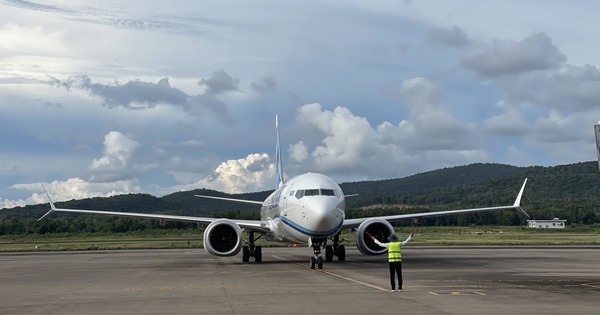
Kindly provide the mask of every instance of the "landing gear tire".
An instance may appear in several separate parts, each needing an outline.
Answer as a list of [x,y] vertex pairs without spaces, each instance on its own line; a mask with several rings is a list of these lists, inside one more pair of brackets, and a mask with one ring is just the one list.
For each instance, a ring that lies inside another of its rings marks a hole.
[[318,257],[317,260],[317,268],[319,269],[323,269],[323,259],[322,257]]
[[338,248],[338,254],[337,252],[338,260],[341,261],[345,261],[346,257],[345,245],[339,245]]
[[242,261],[245,263],[249,262],[250,255],[250,251],[248,246],[243,246],[242,249]]
[[242,249],[242,260],[244,263],[248,263],[250,259],[250,257],[254,257],[255,262],[260,263],[258,262],[262,262],[262,247],[260,246],[255,246],[255,241],[259,239],[263,236],[262,234],[257,238],[254,237],[254,233],[255,232],[251,231],[249,232],[248,233],[248,240],[246,243],[250,245],[248,246],[243,246]]
[[315,269],[316,263],[316,259],[315,257],[311,257],[310,260],[309,264],[310,268],[311,269]]
[[262,262],[262,247],[260,246],[256,246],[254,255],[255,261],[256,263]]
[[331,262],[333,259],[334,254],[333,247],[331,245],[327,245],[325,249],[325,261],[327,262]]

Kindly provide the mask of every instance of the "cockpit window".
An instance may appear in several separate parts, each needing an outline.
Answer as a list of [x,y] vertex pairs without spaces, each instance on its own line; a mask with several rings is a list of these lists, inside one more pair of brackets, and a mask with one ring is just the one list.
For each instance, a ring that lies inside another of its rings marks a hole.
[[313,196],[318,195],[320,194],[319,189],[308,189],[310,190],[305,190],[305,194],[303,195],[308,196]]
[[321,195],[335,196],[333,195],[335,195],[333,190],[331,189],[321,189],[320,192],[321,190]]
[[295,192],[295,196],[298,200],[299,199],[305,196],[316,196],[320,195],[327,196],[336,196],[340,197],[336,194],[338,192],[331,189],[307,189],[305,190],[298,190]]

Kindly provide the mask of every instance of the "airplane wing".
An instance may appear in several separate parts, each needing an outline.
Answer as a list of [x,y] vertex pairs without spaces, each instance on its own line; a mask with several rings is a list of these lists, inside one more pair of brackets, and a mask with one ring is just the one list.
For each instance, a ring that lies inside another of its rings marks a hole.
[[404,219],[421,218],[468,213],[491,211],[513,209],[519,210],[528,217],[531,217],[521,208],[520,204],[521,200],[527,180],[526,178],[521,188],[513,205],[490,207],[477,208],[454,210],[449,210],[430,212],[426,212],[396,215],[373,217],[350,219],[345,220],[341,228],[351,228],[359,226],[363,222],[369,219],[376,218],[388,221],[394,221]]
[[212,196],[202,195],[194,195],[195,197],[211,199],[221,200],[237,202],[242,203],[259,205],[263,205],[263,202],[251,200],[241,199],[229,198]]
[[[38,220],[38,222],[53,212],[59,212],[102,215],[119,216],[164,220],[186,222],[205,224],[209,224],[219,219],[217,218],[186,216],[174,215],[127,212],[121,212],[94,210],[72,209],[57,208],[54,204],[44,186],[42,185],[50,204],[51,209]],[[265,233],[270,231],[269,222],[257,220],[237,220],[229,219],[239,225],[243,229]]]

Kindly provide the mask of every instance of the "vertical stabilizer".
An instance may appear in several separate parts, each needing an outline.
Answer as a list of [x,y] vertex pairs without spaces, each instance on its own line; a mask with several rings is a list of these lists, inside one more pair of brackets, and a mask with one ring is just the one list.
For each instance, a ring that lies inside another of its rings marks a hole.
[[280,142],[279,129],[279,125],[278,116],[277,114],[275,118],[276,132],[276,154],[275,152],[276,158],[275,157],[276,163],[276,189],[282,186],[284,182],[283,179],[282,163],[281,156]]

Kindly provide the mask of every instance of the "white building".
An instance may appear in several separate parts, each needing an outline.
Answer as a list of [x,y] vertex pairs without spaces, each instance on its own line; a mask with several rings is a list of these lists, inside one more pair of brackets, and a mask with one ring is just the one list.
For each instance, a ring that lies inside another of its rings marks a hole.
[[561,220],[558,218],[554,218],[551,220],[527,220],[529,229],[530,228],[559,228],[564,229],[566,225],[566,220]]

